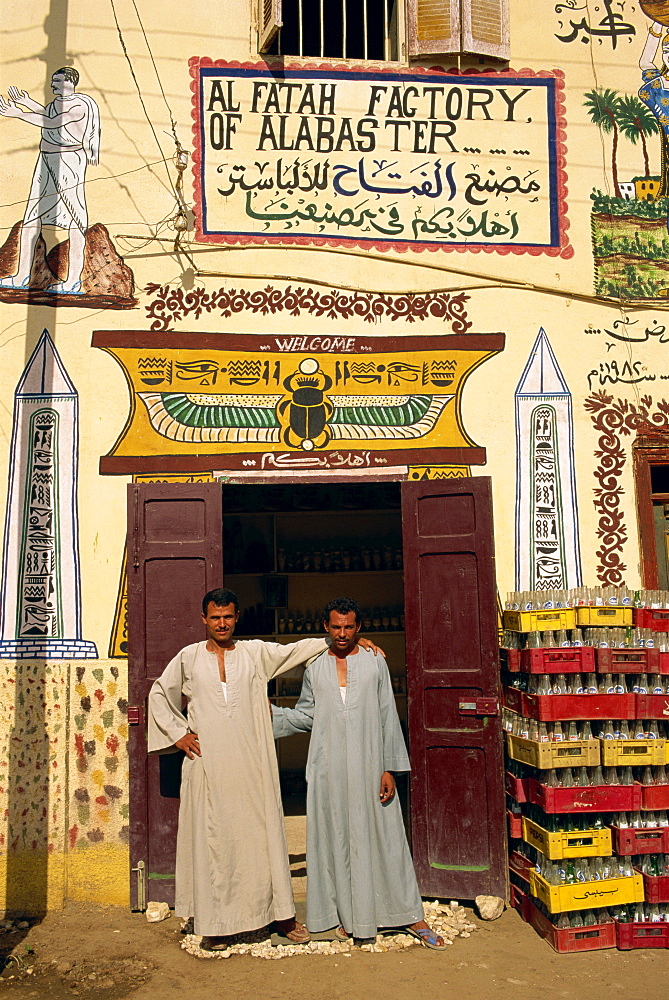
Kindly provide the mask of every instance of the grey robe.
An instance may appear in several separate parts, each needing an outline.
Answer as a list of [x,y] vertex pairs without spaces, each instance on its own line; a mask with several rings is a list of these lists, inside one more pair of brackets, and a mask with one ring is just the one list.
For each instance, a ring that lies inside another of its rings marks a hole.
[[[193,916],[195,934],[221,936],[257,928],[295,915],[276,759],[266,689],[268,680],[314,656],[326,648],[326,638],[308,638],[288,645],[252,640],[234,642],[234,651],[226,651],[227,702],[221,685],[216,654],[208,651],[206,641],[189,645],[176,655],[153,685],[149,697],[148,752],[169,752],[189,730],[198,734],[202,756],[183,760],[177,844],[175,913],[185,918]],[[188,700],[188,721],[181,712],[182,693]]]
[[385,805],[380,804],[380,782],[383,771],[409,771],[410,765],[396,710],[388,668],[384,659],[358,647],[358,653],[347,658],[346,703],[339,692],[335,658],[324,652],[305,671],[301,695],[294,709],[273,707],[274,738],[312,730],[307,766],[307,925],[312,932],[324,931],[340,923],[348,933],[361,938],[373,937],[379,927],[405,926],[424,919],[423,907],[406,838],[398,795]]

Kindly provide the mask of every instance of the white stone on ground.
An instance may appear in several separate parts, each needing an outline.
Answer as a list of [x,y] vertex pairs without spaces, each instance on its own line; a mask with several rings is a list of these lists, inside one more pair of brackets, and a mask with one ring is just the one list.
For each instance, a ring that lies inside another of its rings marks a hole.
[[[335,940],[311,941],[305,944],[272,945],[269,928],[265,928],[246,934],[231,936],[229,946],[223,951],[209,951],[202,948],[202,937],[186,932],[181,942],[181,947],[195,957],[205,959],[227,959],[236,954],[272,960],[295,956],[330,955],[343,955],[348,957],[357,950],[375,953],[393,952],[420,945],[416,938],[400,931],[395,934],[379,934],[374,942],[357,947],[351,939],[344,941]],[[457,936],[467,938],[478,928],[467,919],[467,911],[456,902],[445,904],[435,900],[424,903],[425,920],[437,935],[443,937],[445,944],[450,945]]]

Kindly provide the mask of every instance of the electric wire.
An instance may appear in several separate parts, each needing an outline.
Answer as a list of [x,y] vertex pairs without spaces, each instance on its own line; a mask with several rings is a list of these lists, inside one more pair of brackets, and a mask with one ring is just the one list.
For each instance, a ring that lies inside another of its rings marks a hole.
[[133,65],[126,46],[118,19],[115,4],[115,0],[109,0],[113,15],[121,47],[129,68],[133,81],[135,85],[140,103],[144,114],[166,167],[166,171],[169,183],[175,197],[178,200],[176,189],[167,165],[167,160],[156,131],[150,118],[147,110],[135,72]]

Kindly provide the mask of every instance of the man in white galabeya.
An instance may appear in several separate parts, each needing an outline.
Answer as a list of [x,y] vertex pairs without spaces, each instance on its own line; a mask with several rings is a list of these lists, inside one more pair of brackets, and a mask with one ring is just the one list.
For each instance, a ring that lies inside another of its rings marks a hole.
[[18,266],[15,274],[0,279],[0,287],[28,288],[35,246],[43,225],[54,225],[69,230],[69,262],[67,278],[49,286],[47,291],[62,294],[80,294],[88,219],[84,188],[87,164],[98,165],[100,143],[100,123],[98,106],[91,97],[75,92],[80,74],[72,67],[64,67],[55,71],[50,82],[55,98],[46,108],[15,87],[9,87],[7,100],[0,95],[0,115],[21,120],[40,127],[42,132],[39,157],[35,169],[22,225]]
[[[229,936],[274,924],[276,932],[296,944],[310,940],[305,927],[296,921],[282,809],[278,768],[267,696],[268,681],[328,649],[327,637],[308,637],[283,645],[256,639],[237,640],[233,634],[240,614],[237,596],[226,588],[211,590],[203,597],[202,618],[208,639],[185,647],[172,659],[149,692],[148,750],[152,753],[185,752],[182,771],[177,843],[175,912],[185,919],[193,917],[195,934],[203,936],[203,949],[223,950],[229,945]],[[187,717],[182,710],[182,698],[188,701]],[[368,648],[378,651],[373,642],[362,639]]]

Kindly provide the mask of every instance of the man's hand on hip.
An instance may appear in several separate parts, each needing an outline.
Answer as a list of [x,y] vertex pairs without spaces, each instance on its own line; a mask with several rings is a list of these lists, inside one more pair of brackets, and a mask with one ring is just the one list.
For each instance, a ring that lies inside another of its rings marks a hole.
[[188,758],[192,760],[196,756],[201,757],[201,752],[198,737],[196,733],[188,733],[177,741],[176,740],[175,746],[185,752]]

